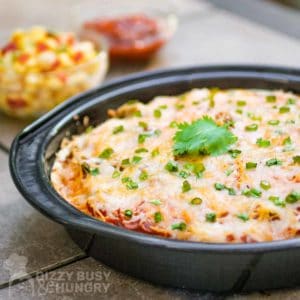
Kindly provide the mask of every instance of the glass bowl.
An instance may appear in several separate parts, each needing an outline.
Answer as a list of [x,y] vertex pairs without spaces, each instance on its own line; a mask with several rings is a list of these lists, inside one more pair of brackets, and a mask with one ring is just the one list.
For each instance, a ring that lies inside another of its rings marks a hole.
[[[168,0],[160,2],[153,1],[129,0],[120,1],[116,0],[104,0],[100,2],[96,0],[91,0],[87,2],[76,4],[72,7],[71,14],[71,20],[74,24],[74,27],[80,36],[88,40],[104,42],[112,59],[126,59],[130,60],[148,59],[158,51],[163,45],[169,41],[176,31],[178,23],[177,11],[174,0]],[[141,52],[143,43],[147,43],[150,41],[140,40],[136,40],[136,50],[131,50],[137,54],[133,55],[129,55],[131,45],[127,49],[124,45],[122,50],[128,54],[123,54],[119,51],[114,51],[110,38],[104,34],[94,29],[86,28],[85,29],[84,24],[91,21],[127,17],[130,16],[145,16],[155,20],[159,29],[159,33],[156,38],[159,42],[157,46],[149,46],[148,51],[143,49],[144,55],[139,53]],[[120,52],[117,54],[114,52]]]
[[44,72],[27,72],[21,75],[11,71],[0,73],[0,109],[5,113],[11,116],[21,118],[36,118],[50,110],[60,103],[73,96],[97,85],[104,79],[108,68],[108,55],[104,46],[95,57],[81,64],[70,67],[58,69],[54,71]]

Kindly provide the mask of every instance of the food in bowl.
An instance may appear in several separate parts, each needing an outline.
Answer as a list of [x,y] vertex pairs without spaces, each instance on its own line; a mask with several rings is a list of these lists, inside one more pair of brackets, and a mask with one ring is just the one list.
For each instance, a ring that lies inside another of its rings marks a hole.
[[155,18],[142,14],[133,14],[131,15],[108,18],[109,17],[93,19],[84,23],[83,27],[87,36],[92,32],[98,34],[107,41],[110,55],[113,58],[134,60],[135,59],[147,59],[154,55],[167,41],[173,33],[174,29],[174,26],[170,26],[169,22],[159,18]]
[[88,127],[85,133],[63,140],[51,171],[51,182],[56,191],[67,201],[81,211],[99,220],[132,230],[174,239],[218,243],[247,243],[280,240],[292,238],[300,235],[300,160],[299,117],[300,97],[290,92],[265,90],[235,89],[224,90],[203,88],[195,89],[178,96],[158,96],[146,105],[133,99],[117,109],[108,110],[109,119],[95,128]]
[[68,98],[93,86],[99,82],[104,76],[107,68],[106,53],[101,50],[100,53],[90,41],[78,41],[72,32],[53,32],[41,27],[34,27],[27,30],[17,30],[11,36],[8,43],[0,50],[0,108],[9,115],[21,117],[36,117],[44,113]]

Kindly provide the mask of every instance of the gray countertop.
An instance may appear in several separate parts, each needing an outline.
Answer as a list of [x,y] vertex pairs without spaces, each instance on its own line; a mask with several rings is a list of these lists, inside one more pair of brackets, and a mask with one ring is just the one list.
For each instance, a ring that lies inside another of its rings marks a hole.
[[[115,271],[90,258],[75,245],[63,228],[40,214],[26,203],[14,186],[10,177],[8,167],[8,151],[15,134],[26,125],[27,121],[17,121],[0,114],[0,260],[0,299],[70,299],[196,299],[214,299],[223,297],[209,294],[193,293],[182,290],[162,288],[130,277]],[[189,65],[243,63],[252,64],[267,64],[300,67],[300,41],[293,38],[220,9],[205,1],[174,0],[179,17],[179,27],[177,33],[167,46],[152,60],[142,65],[113,67],[108,74],[108,79],[134,72],[154,69]],[[12,18],[18,21],[18,26],[34,24],[39,20],[39,10],[44,13],[51,10],[51,5],[60,6],[63,11],[73,1],[27,1],[15,0],[8,1],[0,0],[0,37],[5,35],[12,23]],[[234,299],[300,299],[300,289],[242,295],[233,295],[228,297]],[[21,268],[18,272],[13,274],[14,268]],[[152,1],[153,6],[158,5],[158,1]]]

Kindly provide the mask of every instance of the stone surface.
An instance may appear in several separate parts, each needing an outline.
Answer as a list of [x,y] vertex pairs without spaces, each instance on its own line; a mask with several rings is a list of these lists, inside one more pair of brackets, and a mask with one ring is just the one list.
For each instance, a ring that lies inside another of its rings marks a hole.
[[13,184],[8,171],[8,156],[0,151],[0,249],[0,285],[8,281],[11,275],[8,264],[10,258],[14,259],[15,255],[24,256],[27,261],[27,272],[33,272],[56,265],[60,262],[82,256],[83,252],[73,243],[65,231],[63,227],[51,221],[43,216],[29,205],[20,195]]
[[0,290],[0,298],[3,299],[9,296],[14,300],[39,299],[62,299],[66,300],[97,299],[148,299],[163,300],[172,299],[177,300],[182,299],[184,300],[193,298],[209,300],[210,299],[222,299],[207,294],[191,293],[186,291],[173,289],[167,289],[144,282],[117,272],[91,258],[87,258],[73,264],[42,275],[6,289]]

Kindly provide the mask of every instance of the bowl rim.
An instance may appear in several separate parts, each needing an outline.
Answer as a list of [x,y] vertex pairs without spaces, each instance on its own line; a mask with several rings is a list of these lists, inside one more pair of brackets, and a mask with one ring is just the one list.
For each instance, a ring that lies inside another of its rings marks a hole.
[[[59,68],[55,70],[45,71],[39,72],[35,71],[25,72],[24,74],[20,74],[16,72],[15,71],[16,77],[17,78],[21,78],[30,74],[36,74],[40,76],[48,76],[54,74],[58,74],[62,72],[72,72],[76,71],[76,69],[84,68],[84,67],[94,63],[99,60],[103,59],[108,60],[108,52],[105,46],[103,49],[99,50],[95,56],[82,63],[79,63],[79,64],[61,68]],[[101,67],[102,69],[102,64]],[[104,64],[103,67],[105,66]]]
[[[10,170],[13,180],[18,189],[28,202],[44,214],[59,223],[84,231],[113,238],[151,246],[189,252],[198,251],[221,253],[258,253],[300,248],[300,238],[266,242],[229,244],[231,243],[208,243],[178,240],[165,238],[129,230],[100,221],[85,214],[78,210],[62,198],[50,185],[48,175],[46,175],[43,164],[43,158],[45,149],[58,128],[71,116],[66,112],[72,108],[84,110],[94,97],[102,92],[101,96],[107,94],[111,90],[115,90],[125,85],[134,86],[156,77],[168,78],[180,74],[183,76],[196,72],[201,73],[220,73],[224,72],[229,74],[233,72],[259,76],[262,79],[271,80],[272,77],[283,81],[294,80],[300,84],[300,69],[292,68],[257,65],[206,65],[208,66],[179,68],[168,69],[149,72],[143,72],[123,77],[119,79],[111,81],[97,88],[93,89],[74,97],[60,105],[27,127],[16,136],[11,148],[9,162]],[[43,182],[43,191],[48,202],[54,204],[58,210],[52,209],[53,210],[46,209],[45,205],[33,197],[31,192],[24,184],[24,179],[20,174],[20,166],[17,161],[19,148],[23,144],[29,143],[28,134],[37,133],[42,131],[46,131],[46,136],[40,144],[37,157],[38,161],[36,172]],[[42,128],[54,118],[60,115],[64,116],[48,130]],[[86,106],[79,101],[85,98]]]

